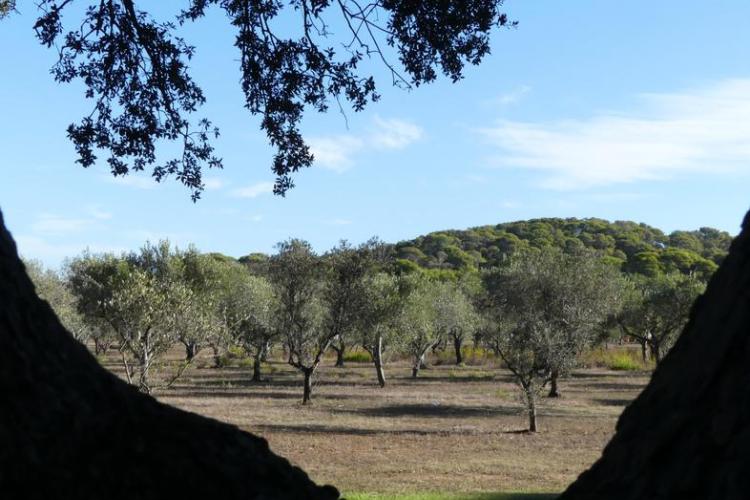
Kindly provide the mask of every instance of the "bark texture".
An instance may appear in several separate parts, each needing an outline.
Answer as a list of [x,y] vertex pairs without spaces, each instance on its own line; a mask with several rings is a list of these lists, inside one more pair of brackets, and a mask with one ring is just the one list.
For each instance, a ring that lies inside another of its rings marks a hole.
[[750,491],[750,476],[747,472],[750,461],[750,361],[750,214],[747,215],[741,233],[733,243],[728,256],[710,282],[705,294],[696,301],[691,312],[690,320],[676,344],[657,367],[649,384],[639,397],[624,411],[618,422],[615,435],[604,450],[601,458],[569,487],[559,500],[582,499],[644,500],[655,499],[745,499]]
[[270,451],[265,440],[226,424],[167,406],[143,394],[100,367],[93,356],[64,329],[47,303],[38,298],[21,262],[0,214],[0,346],[0,475],[0,492],[15,492],[18,498],[134,499],[197,498],[252,499],[334,499],[340,497],[335,487],[315,485],[304,472]]

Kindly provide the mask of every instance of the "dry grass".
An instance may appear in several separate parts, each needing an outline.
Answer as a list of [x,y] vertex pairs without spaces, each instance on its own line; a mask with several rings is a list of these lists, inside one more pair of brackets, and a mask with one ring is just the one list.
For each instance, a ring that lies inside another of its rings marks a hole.
[[[563,398],[543,401],[538,417],[541,431],[534,435],[522,432],[527,422],[509,373],[497,368],[440,366],[421,372],[418,380],[409,379],[409,366],[398,362],[388,367],[389,385],[384,390],[376,386],[373,367],[365,363],[351,363],[345,368],[333,368],[331,361],[321,367],[315,382],[312,405],[301,406],[301,377],[283,362],[273,362],[265,366],[268,381],[257,384],[250,382],[250,367],[192,367],[172,389],[155,394],[161,401],[233,424],[267,438],[273,450],[304,468],[317,482],[332,483],[345,492],[376,492],[390,494],[409,492],[553,492],[560,491],[596,459],[613,432],[618,415],[646,384],[648,373],[616,372],[604,369],[589,369],[576,372],[562,383]],[[117,370],[115,359],[108,358],[104,363]]]

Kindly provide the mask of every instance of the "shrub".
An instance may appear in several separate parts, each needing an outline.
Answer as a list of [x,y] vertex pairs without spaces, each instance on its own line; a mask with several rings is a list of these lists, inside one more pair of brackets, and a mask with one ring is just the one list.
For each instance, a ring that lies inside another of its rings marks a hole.
[[598,367],[621,371],[632,371],[653,369],[653,366],[649,363],[644,363],[638,350],[632,349],[611,349],[607,350],[599,348],[590,351],[581,356],[580,361],[583,366],[588,367]]
[[344,362],[354,362],[359,363],[372,362],[372,357],[368,352],[364,351],[355,351],[344,354]]

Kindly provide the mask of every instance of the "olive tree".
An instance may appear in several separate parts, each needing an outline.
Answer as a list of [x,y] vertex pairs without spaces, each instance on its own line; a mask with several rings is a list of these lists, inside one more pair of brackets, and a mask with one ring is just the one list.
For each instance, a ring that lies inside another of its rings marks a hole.
[[399,339],[403,349],[412,357],[412,377],[417,378],[419,371],[424,364],[426,353],[440,341],[440,327],[438,320],[436,303],[438,298],[435,282],[421,276],[417,275],[406,278],[404,284],[405,291],[402,305],[398,319]]
[[321,297],[322,287],[321,265],[319,257],[314,253],[309,243],[298,239],[291,239],[277,244],[277,253],[273,255],[269,264],[269,275],[279,302],[277,322],[285,335],[288,352],[288,363],[302,373],[304,378],[303,395],[303,404],[307,404],[311,399],[312,391],[312,378],[330,344],[337,333],[326,325],[324,308]]
[[628,292],[624,307],[616,319],[623,333],[640,343],[644,361],[648,360],[648,350],[658,364],[674,343],[687,322],[690,310],[697,297],[703,293],[706,285],[694,276],[675,273],[652,277],[633,277],[628,280]]
[[363,303],[358,315],[356,330],[358,334],[360,345],[371,355],[380,387],[385,387],[386,383],[384,368],[384,354],[386,347],[394,341],[394,336],[398,331],[398,320],[402,304],[401,288],[397,277],[387,273],[381,272],[367,277],[364,281],[362,289]]
[[232,272],[225,276],[223,292],[220,301],[220,306],[229,334],[234,341],[239,343],[248,354],[254,358],[252,380],[258,382],[262,380],[261,366],[264,354],[269,347],[282,333],[279,327],[280,304],[276,295],[273,285],[264,277],[252,275],[243,265],[232,266]]
[[472,336],[479,326],[480,318],[473,304],[461,284],[454,282],[445,282],[437,285],[437,291],[435,302],[437,328],[442,336],[453,342],[456,360],[456,365],[461,365],[463,361],[462,348],[464,340]]
[[[77,340],[85,343],[92,335],[92,325],[87,323],[84,318],[76,309],[76,300],[65,277],[51,269],[45,268],[41,262],[33,261],[24,261],[25,268],[35,287],[36,291],[40,298],[47,301],[67,330],[72,333],[73,337]],[[99,354],[99,344],[96,344],[96,353]]]

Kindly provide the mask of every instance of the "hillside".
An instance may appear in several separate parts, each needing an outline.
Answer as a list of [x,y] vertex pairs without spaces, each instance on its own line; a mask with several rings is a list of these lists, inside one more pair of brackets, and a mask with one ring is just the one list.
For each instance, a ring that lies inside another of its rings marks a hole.
[[413,267],[417,265],[423,268],[463,270],[498,266],[513,253],[526,248],[555,246],[571,251],[582,248],[597,249],[625,272],[649,275],[675,271],[707,277],[713,273],[727,253],[732,237],[729,233],[706,227],[693,231],[675,231],[667,235],[660,230],[645,224],[628,221],[610,221],[594,218],[543,218],[476,227],[464,230],[450,230],[435,232],[395,244],[395,254],[401,267]]

